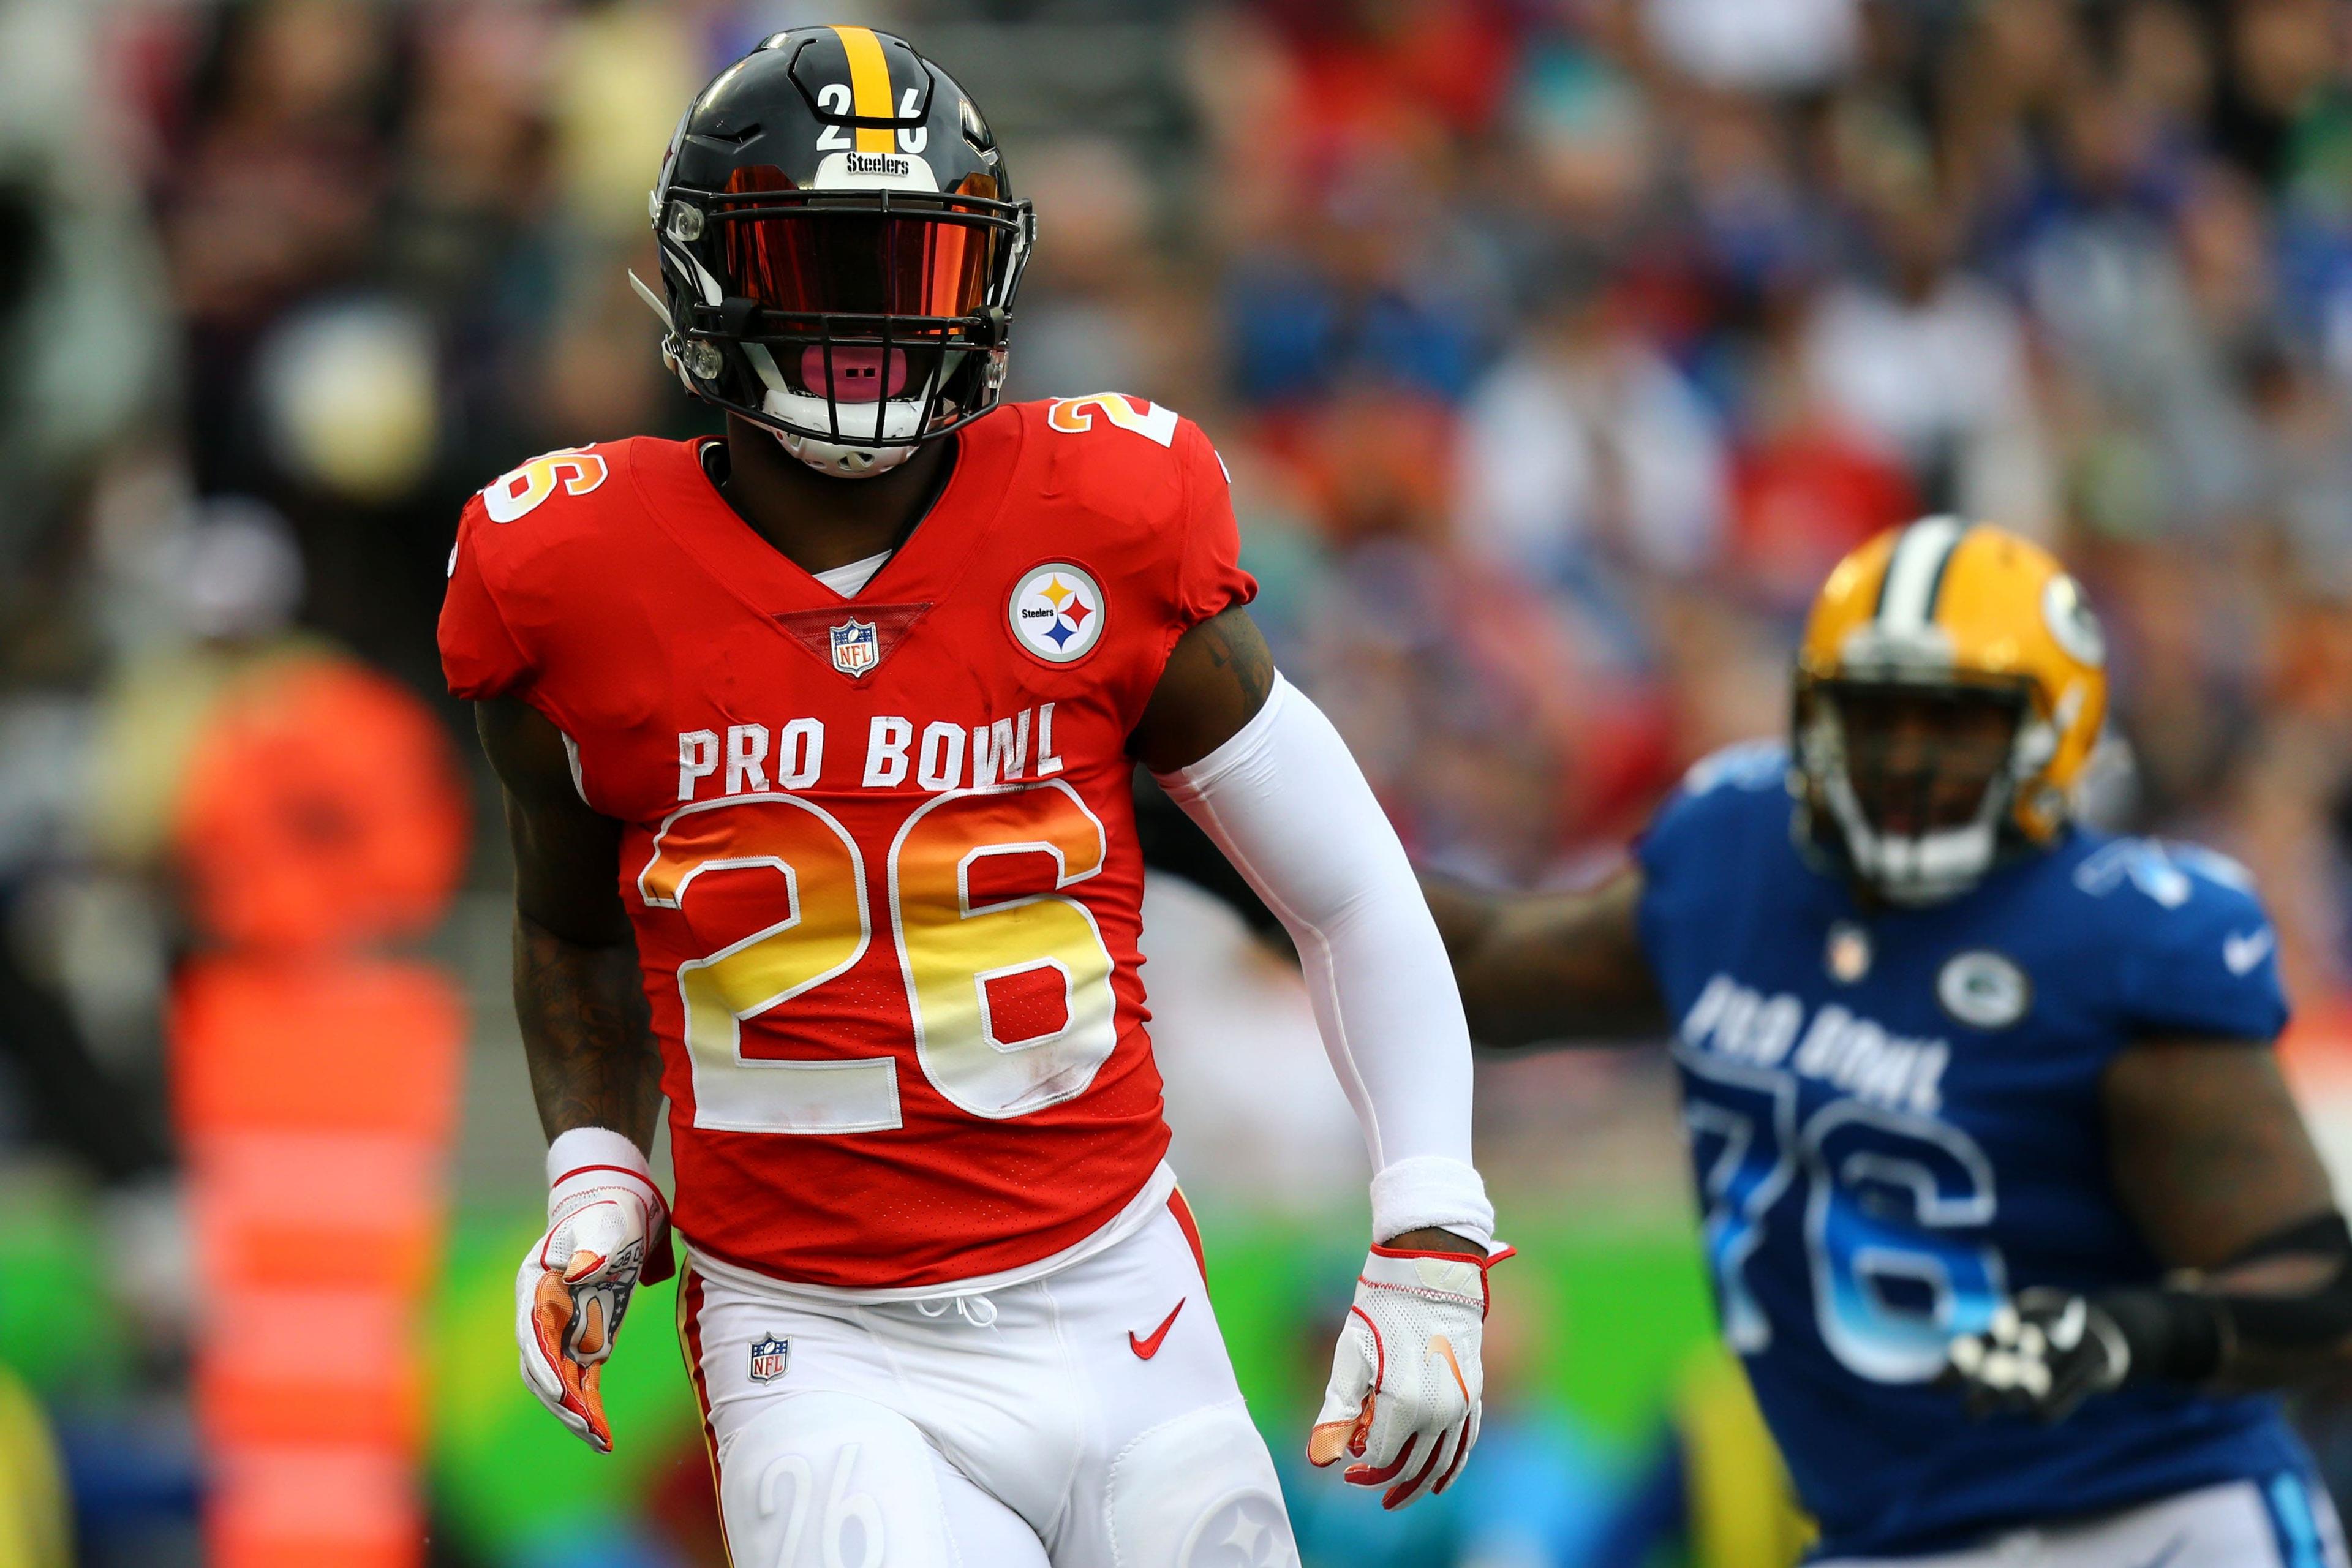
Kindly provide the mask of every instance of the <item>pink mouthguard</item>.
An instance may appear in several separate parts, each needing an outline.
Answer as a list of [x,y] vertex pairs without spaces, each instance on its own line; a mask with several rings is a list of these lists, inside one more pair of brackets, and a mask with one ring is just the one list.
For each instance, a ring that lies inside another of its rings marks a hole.
[[908,380],[908,358],[903,350],[887,350],[887,377],[884,375],[885,350],[867,347],[835,347],[830,352],[831,377],[827,376],[827,353],[821,344],[804,348],[801,364],[801,379],[813,394],[821,396],[830,395],[838,404],[865,403],[898,396]]

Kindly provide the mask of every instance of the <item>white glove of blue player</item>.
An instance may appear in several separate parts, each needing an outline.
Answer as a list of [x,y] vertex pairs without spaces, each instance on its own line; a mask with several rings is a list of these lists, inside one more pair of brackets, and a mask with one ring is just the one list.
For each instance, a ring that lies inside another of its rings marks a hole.
[[1957,1337],[1948,1347],[1947,1382],[1959,1388],[1971,1412],[1979,1415],[2006,1411],[2032,1414],[2048,1422],[2062,1419],[2088,1397],[2119,1387],[2130,1372],[2132,1357],[2127,1335],[2105,1309],[2080,1295],[2039,1286],[2026,1289],[1996,1310],[1985,1332]]
[[1398,1251],[1374,1247],[1359,1278],[1353,1304],[1335,1355],[1325,1398],[1309,1439],[1307,1458],[1319,1468],[1353,1457],[1341,1479],[1364,1487],[1388,1486],[1382,1506],[1392,1510],[1450,1485],[1478,1436],[1483,1391],[1482,1339],[1487,1301],[1486,1271],[1508,1248],[1484,1261],[1459,1255]]

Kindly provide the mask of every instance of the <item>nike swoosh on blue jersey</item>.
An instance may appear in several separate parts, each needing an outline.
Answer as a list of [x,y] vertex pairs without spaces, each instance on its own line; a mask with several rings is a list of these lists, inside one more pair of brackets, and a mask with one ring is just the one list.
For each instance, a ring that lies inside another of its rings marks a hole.
[[2251,972],[2268,955],[2275,942],[2274,930],[2265,926],[2251,932],[2229,934],[2223,941],[2222,954],[2225,964],[2233,974],[2242,975]]

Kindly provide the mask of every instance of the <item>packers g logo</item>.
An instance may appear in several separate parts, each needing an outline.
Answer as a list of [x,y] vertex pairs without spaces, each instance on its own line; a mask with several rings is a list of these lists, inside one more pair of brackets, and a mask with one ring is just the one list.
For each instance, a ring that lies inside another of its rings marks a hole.
[[1048,663],[1071,664],[1083,658],[1099,643],[1106,617],[1104,595],[1095,579],[1084,569],[1066,562],[1051,562],[1028,570],[1016,583],[1008,604],[1008,622],[1016,641],[1026,650]]
[[2032,984],[2023,971],[2006,955],[1986,949],[1973,949],[1956,954],[1941,968],[1937,980],[1937,997],[1946,1012],[1958,1022],[1985,1031],[2004,1028],[2019,1021],[2032,1005]]

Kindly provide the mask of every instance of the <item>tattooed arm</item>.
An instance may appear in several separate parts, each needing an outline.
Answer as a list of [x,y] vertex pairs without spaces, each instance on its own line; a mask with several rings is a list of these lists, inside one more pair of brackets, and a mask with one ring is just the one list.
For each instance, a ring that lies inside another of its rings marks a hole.
[[673,1264],[666,1206],[647,1163],[660,1102],[659,1065],[634,941],[618,893],[619,825],[590,810],[576,791],[561,733],[544,718],[520,701],[505,698],[477,703],[477,731],[504,787],[506,817],[516,866],[513,992],[540,1119],[548,1140],[548,1228],[526,1253],[517,1272],[515,1331],[525,1385],[571,1430],[600,1452],[611,1452],[614,1436],[601,1398],[601,1374],[636,1284],[667,1279]]
[[1246,609],[1235,606],[1192,627],[1177,641],[1130,742],[1129,751],[1157,775],[1194,763],[1237,733],[1265,705],[1277,677],[1272,655]]
[[561,734],[544,717],[519,700],[502,698],[476,705],[477,731],[504,788],[506,819],[516,866],[513,979],[515,1003],[542,1130],[550,1140],[575,1128],[604,1127],[622,1133],[649,1151],[660,1102],[659,1067],[633,936],[618,892],[619,824],[589,809],[575,789]]

